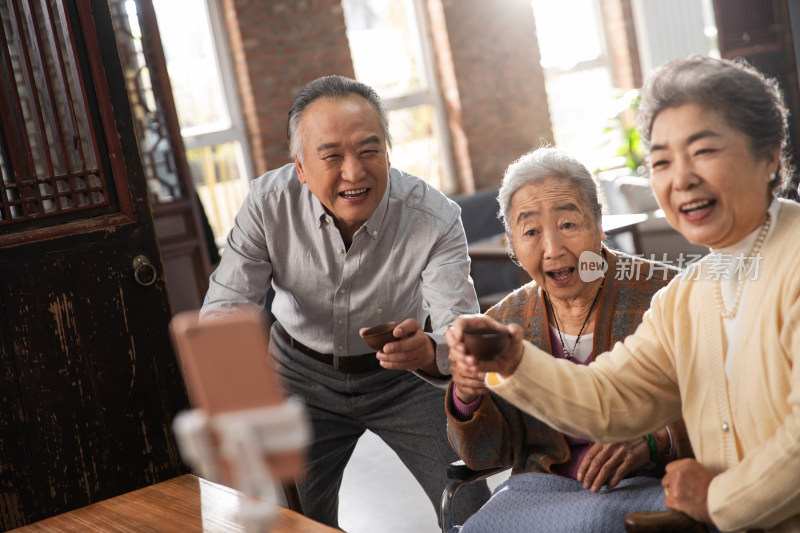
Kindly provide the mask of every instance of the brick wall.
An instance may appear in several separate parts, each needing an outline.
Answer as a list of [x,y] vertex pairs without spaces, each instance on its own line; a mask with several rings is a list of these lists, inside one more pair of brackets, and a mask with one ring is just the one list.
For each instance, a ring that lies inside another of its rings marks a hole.
[[246,125],[250,139],[255,172],[259,174],[290,161],[286,136],[287,113],[293,97],[302,86],[320,76],[335,74],[355,77],[347,38],[343,11],[340,0],[223,0],[222,4]]
[[[551,141],[552,136],[530,0],[505,0],[498,2],[479,0],[425,0],[429,13],[439,79],[445,102],[454,161],[460,190],[467,191],[497,185],[508,164],[544,139]],[[221,0],[255,167],[257,174],[276,167],[289,160],[285,133],[287,112],[293,95],[307,82],[322,75],[337,74],[354,77],[341,0]]]
[[465,193],[472,193],[475,189],[475,185],[472,170],[472,164],[469,154],[469,143],[463,127],[463,121],[460,96],[447,31],[447,26],[441,0],[427,0],[427,14],[430,28],[432,45],[434,52],[435,68],[446,116],[448,133],[449,133],[453,164],[459,191]]
[[504,0],[500,2],[488,2],[484,0],[434,0],[441,3],[458,94],[460,101],[459,116],[451,119],[459,122],[466,139],[475,189],[496,186],[508,164],[532,148],[537,147],[542,139],[552,142],[552,132],[531,4],[529,0]]

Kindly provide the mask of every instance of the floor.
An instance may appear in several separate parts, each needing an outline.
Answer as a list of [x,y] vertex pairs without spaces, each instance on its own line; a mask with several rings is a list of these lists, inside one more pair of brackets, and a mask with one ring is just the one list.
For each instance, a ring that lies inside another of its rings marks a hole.
[[[379,531],[390,531],[394,533],[436,533],[440,531],[434,509],[427,497],[393,451],[371,432],[367,432],[360,440],[346,469],[340,493],[339,519],[341,528],[350,533],[363,533]],[[493,490],[508,474],[500,474],[489,479],[489,487]]]

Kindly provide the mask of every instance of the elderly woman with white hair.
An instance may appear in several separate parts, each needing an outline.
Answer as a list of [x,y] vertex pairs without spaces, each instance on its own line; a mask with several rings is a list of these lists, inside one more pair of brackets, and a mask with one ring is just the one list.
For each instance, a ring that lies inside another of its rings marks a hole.
[[[678,270],[623,254],[605,246],[597,184],[584,165],[559,148],[540,148],[521,157],[507,168],[498,198],[510,253],[533,279],[489,310],[487,315],[504,324],[520,324],[525,338],[567,365],[589,365],[596,357],[636,330],[654,294],[676,274]],[[540,531],[620,531],[627,512],[664,509],[659,477],[669,460],[692,455],[682,421],[612,444],[601,444],[560,432],[487,391],[481,374],[466,372],[455,363],[451,367],[453,380],[447,396],[448,434],[454,449],[470,468],[512,467],[512,477],[497,489],[489,502],[463,525],[461,533]],[[588,258],[608,268],[591,271],[580,269]]]
[[690,241],[708,246],[712,252],[657,294],[637,331],[588,367],[561,364],[534,343],[525,340],[522,326],[508,326],[512,339],[507,349],[492,362],[477,361],[462,345],[462,331],[469,325],[493,323],[491,318],[458,318],[448,336],[451,360],[465,372],[487,372],[486,381],[491,391],[560,430],[605,442],[628,439],[655,429],[682,414],[696,458],[671,462],[662,481],[666,506],[725,531],[760,529],[777,532],[800,531],[800,204],[774,198],[774,191],[792,174],[787,157],[787,112],[776,83],[745,63],[701,56],[672,61],[653,72],[644,87],[639,117],[641,135],[649,146],[652,188],[671,225]]

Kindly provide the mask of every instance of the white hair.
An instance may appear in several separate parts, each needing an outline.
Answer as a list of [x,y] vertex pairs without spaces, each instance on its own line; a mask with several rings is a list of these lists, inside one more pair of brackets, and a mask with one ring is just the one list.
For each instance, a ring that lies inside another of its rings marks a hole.
[[602,228],[602,209],[599,199],[597,184],[591,172],[579,161],[563,150],[555,147],[545,146],[527,153],[509,165],[505,172],[498,195],[499,211],[498,216],[503,223],[510,252],[511,240],[511,226],[509,220],[512,200],[514,195],[522,186],[548,179],[558,179],[567,180],[576,191],[578,198],[591,214],[598,228]]

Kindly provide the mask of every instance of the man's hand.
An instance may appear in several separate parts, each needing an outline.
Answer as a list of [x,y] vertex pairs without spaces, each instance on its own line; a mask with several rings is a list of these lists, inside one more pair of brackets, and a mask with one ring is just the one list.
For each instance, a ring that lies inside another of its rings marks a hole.
[[[450,368],[456,367],[456,371],[462,374],[472,376],[489,372],[497,372],[504,377],[510,376],[516,369],[522,359],[523,349],[522,343],[523,331],[519,325],[513,323],[506,326],[484,315],[463,315],[455,320],[453,325],[444,335],[450,349],[449,358],[451,362]],[[467,352],[462,340],[462,334],[465,329],[483,327],[506,328],[510,334],[510,341],[505,351],[498,355],[492,360],[479,360]]]
[[589,489],[593,492],[598,492],[604,484],[610,489],[614,489],[626,475],[648,463],[650,458],[650,451],[647,443],[642,437],[628,441],[606,444],[593,444],[586,453],[578,470],[577,480],[583,482],[584,488]]
[[694,459],[680,459],[667,464],[665,468],[666,474],[662,479],[662,484],[665,488],[665,506],[671,509],[681,511],[698,521],[706,523],[712,523],[709,513],[707,499],[709,485],[715,476],[713,472]]
[[[423,327],[414,319],[409,318],[401,322],[393,331],[394,336],[401,339],[384,345],[383,351],[377,352],[377,357],[384,368],[391,369],[414,370],[420,369],[429,374],[435,376],[440,376],[436,363],[434,343],[423,331]],[[360,333],[361,335],[366,328],[361,328]]]

